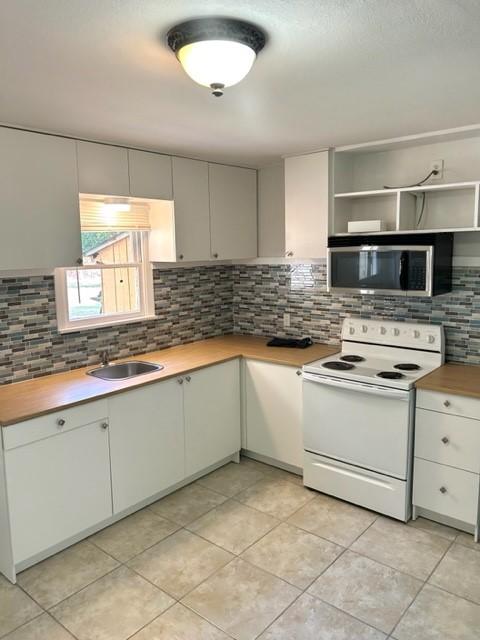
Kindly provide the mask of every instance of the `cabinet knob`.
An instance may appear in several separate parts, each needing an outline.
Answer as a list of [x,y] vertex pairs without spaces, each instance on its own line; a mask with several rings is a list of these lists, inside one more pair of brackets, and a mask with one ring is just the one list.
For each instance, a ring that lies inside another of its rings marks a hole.
[[449,400],[445,400],[443,404],[444,404],[445,407],[449,407],[451,404]]
[[214,256],[212,257],[216,259],[220,256],[218,255],[220,254],[216,253],[211,254]]
[[297,376],[301,376],[302,375],[302,371],[301,370],[297,370],[296,373]]
[[184,255],[182,254],[181,253],[178,257],[179,260],[183,260],[184,259]]
[[286,254],[287,257],[292,257],[294,255],[293,252],[294,251],[287,251]]
[[445,486],[441,486],[439,490],[442,494],[446,494],[447,492],[447,488]]
[[184,381],[183,378],[178,378],[177,380],[178,384],[181,384],[179,385],[183,384]]
[[83,257],[82,259],[81,257],[76,260],[76,264],[82,266],[83,264]]
[[109,422],[105,422],[101,423],[101,428],[104,430],[108,429],[109,424],[107,423]]
[[56,421],[58,426],[62,427],[64,426],[66,422],[65,420],[66,419],[61,418],[57,419],[57,421]]
[[187,375],[185,378],[186,381],[189,382],[191,381],[191,376]]
[[445,445],[449,443],[449,438],[447,436],[443,436],[441,440]]

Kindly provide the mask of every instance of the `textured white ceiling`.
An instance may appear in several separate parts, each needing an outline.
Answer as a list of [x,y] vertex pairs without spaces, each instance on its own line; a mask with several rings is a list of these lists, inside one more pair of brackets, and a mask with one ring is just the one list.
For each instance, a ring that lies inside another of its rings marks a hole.
[[[192,0],[0,0],[0,121],[77,136],[198,157],[261,166],[283,154],[478,123],[480,118],[480,0]],[[218,100],[188,78],[165,44],[164,34],[175,22],[202,15],[225,15],[252,20],[268,32],[270,40],[247,78]]]

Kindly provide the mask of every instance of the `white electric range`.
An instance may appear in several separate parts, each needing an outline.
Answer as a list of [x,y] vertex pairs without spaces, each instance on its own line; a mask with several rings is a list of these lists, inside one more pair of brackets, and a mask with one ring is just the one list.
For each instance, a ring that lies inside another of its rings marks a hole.
[[311,363],[303,367],[304,485],[404,521],[411,517],[411,480],[416,381],[444,363],[444,335],[442,326],[401,322],[378,321],[349,318],[343,322],[341,351],[334,355]]

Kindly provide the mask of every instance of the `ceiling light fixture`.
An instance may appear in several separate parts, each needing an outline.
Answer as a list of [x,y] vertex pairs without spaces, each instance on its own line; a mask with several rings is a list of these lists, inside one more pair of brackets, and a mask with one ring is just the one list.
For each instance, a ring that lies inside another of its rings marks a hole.
[[238,83],[249,73],[259,51],[265,46],[266,36],[262,30],[250,23],[230,18],[215,17],[194,19],[182,23],[170,29],[167,35],[167,43],[177,57],[186,72],[195,82],[211,88],[214,96],[219,97],[223,95],[223,89]]

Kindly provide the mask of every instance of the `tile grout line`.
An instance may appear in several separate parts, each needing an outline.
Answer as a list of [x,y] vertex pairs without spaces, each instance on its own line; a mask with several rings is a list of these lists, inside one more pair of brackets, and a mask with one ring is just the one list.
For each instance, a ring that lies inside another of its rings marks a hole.
[[425,580],[424,580],[422,585],[415,597],[400,617],[393,629],[391,635],[395,633],[403,619],[404,619],[408,612],[417,600],[420,594],[424,591],[425,587],[428,583],[428,581],[444,558],[454,543],[453,539],[448,546]]

